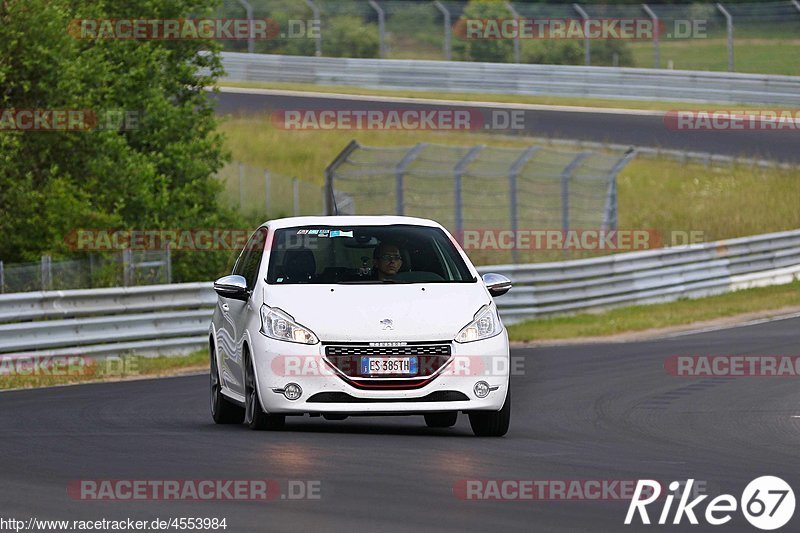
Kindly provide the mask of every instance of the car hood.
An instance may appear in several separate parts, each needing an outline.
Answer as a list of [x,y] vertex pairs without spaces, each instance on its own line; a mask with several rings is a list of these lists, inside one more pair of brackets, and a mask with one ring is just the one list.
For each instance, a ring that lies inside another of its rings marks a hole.
[[[265,288],[264,299],[267,305],[280,308],[291,315],[300,324],[312,330],[322,342],[394,341],[419,341],[452,340],[482,306],[490,302],[490,297],[480,282],[468,283],[333,285],[270,285]],[[383,322],[387,319],[391,321],[391,329]]]

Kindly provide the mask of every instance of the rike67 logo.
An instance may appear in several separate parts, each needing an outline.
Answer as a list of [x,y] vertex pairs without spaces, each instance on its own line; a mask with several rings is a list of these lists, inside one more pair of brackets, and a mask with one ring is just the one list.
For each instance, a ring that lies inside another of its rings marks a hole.
[[[795,506],[795,496],[793,490],[783,479],[773,476],[762,476],[751,481],[744,490],[739,501],[731,494],[721,494],[708,501],[704,513],[700,513],[700,505],[709,495],[699,495],[690,501],[694,479],[687,480],[685,490],[680,490],[682,484],[676,480],[669,484],[669,490],[673,493],[666,495],[657,523],[661,525],[669,523],[672,505],[676,494],[679,494],[679,501],[674,513],[671,523],[677,525],[685,517],[690,524],[698,525],[698,514],[710,525],[722,525],[731,521],[739,506],[747,521],[753,526],[762,530],[775,530],[787,524],[794,514]],[[659,482],[652,480],[638,480],[624,523],[630,525],[637,513],[642,523],[648,525],[652,523],[646,507],[661,498],[662,488]]]

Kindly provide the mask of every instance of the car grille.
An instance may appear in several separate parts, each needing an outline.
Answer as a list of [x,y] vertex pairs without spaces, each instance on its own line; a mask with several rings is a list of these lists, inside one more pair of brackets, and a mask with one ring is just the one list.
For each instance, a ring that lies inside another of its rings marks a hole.
[[[410,389],[422,387],[447,363],[451,355],[451,345],[443,342],[409,343],[402,346],[371,346],[367,343],[326,345],[325,349],[326,359],[341,372],[340,377],[355,387],[365,389]],[[418,373],[413,376],[400,377],[396,376],[375,376],[369,377],[360,375],[360,360],[361,356],[396,357],[405,357],[416,356],[418,360]]]
[[415,344],[417,345],[395,346],[344,345],[330,345],[325,347],[326,355],[331,356],[350,356],[354,357],[367,356],[382,356],[395,357],[418,356],[450,356],[452,347],[448,344]]

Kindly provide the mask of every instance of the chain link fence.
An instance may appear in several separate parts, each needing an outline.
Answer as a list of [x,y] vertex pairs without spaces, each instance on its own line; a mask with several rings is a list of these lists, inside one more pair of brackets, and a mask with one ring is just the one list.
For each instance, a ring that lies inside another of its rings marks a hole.
[[143,285],[172,283],[171,262],[170,250],[127,250],[115,254],[91,254],[79,259],[53,261],[50,255],[44,255],[39,262],[7,264],[0,260],[0,293],[6,293]]
[[321,186],[309,181],[272,172],[267,169],[254,167],[240,162],[232,162],[223,167],[217,175],[224,185],[225,200],[228,206],[236,209],[248,216],[258,217],[262,219],[306,215],[319,215],[323,213],[323,191]]
[[[777,74],[800,74],[798,47],[800,36],[800,3],[796,0],[770,0],[762,2],[739,2],[730,0],[722,3],[630,4],[537,3],[498,1],[492,16],[507,18],[566,20],[606,19],[649,20],[660,30],[650,37],[639,37],[633,40],[583,39],[553,39],[542,47],[542,39],[516,39],[499,47],[507,50],[491,61],[560,64],[576,64],[732,71]],[[469,3],[464,1],[353,0],[224,0],[217,16],[229,18],[269,18],[279,30],[268,39],[222,41],[226,51],[297,55],[407,59],[445,59],[468,60],[470,56],[463,51],[465,41],[456,28]]]
[[[590,229],[613,230],[617,225],[616,177],[633,156],[633,152],[596,152],[584,150],[561,150],[540,146],[532,146],[522,149],[476,146],[451,146],[422,143],[406,147],[368,147],[352,141],[326,171],[326,184],[334,191],[331,212],[342,214],[375,215],[394,214],[434,219],[446,227],[461,241],[467,233],[482,234],[487,232],[531,230],[567,232],[572,229]],[[486,255],[477,249],[469,254],[479,263],[526,262],[541,261],[560,257],[559,253],[514,248],[506,251],[494,250]]]

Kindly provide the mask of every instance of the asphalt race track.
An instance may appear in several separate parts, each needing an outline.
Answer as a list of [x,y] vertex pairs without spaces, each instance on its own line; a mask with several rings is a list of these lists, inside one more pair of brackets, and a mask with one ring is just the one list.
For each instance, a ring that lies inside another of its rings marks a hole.
[[[663,114],[657,112],[629,113],[594,111],[568,111],[563,108],[547,109],[543,106],[534,106],[538,108],[524,110],[523,133],[531,136],[584,140],[719,154],[731,156],[770,159],[788,162],[800,162],[800,152],[797,148],[800,135],[799,130],[765,131],[672,131],[665,126]],[[434,109],[473,109],[468,105],[450,105],[382,102],[361,96],[353,99],[327,97],[318,95],[302,96],[298,93],[262,91],[262,94],[240,92],[223,92],[219,94],[217,112],[225,114],[254,114],[286,109],[319,110]],[[381,134],[368,131],[353,131],[354,137],[369,145],[369,136]],[[510,109],[500,104],[495,108],[480,109],[488,118],[493,111]],[[465,137],[465,144],[470,143],[469,137]]]
[[[515,350],[512,355],[524,357],[524,373],[513,378],[514,403],[511,430],[505,438],[474,438],[463,415],[452,430],[427,429],[421,417],[355,418],[336,422],[313,418],[289,418],[286,431],[254,432],[242,426],[214,426],[208,411],[207,376],[196,376],[0,393],[0,439],[2,455],[0,494],[4,517],[52,519],[144,519],[199,516],[227,518],[228,531],[338,530],[349,531],[469,530],[474,531],[754,531],[739,511],[723,526],[645,526],[623,526],[628,503],[620,501],[465,501],[454,496],[453,488],[461,479],[596,480],[705,480],[710,494],[725,492],[739,498],[747,482],[762,475],[778,475],[799,490],[800,427],[797,378],[685,378],[666,375],[663,365],[669,355],[722,355],[739,354],[800,355],[800,319],[796,318],[637,343],[566,346]],[[289,480],[319,480],[319,500],[275,500],[263,502],[83,501],[66,496],[70,479],[264,479],[278,480],[283,491]],[[800,517],[796,516],[782,531],[797,531]],[[656,521],[661,505],[650,512]]]

